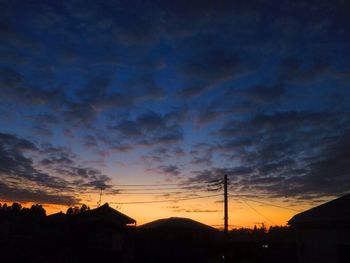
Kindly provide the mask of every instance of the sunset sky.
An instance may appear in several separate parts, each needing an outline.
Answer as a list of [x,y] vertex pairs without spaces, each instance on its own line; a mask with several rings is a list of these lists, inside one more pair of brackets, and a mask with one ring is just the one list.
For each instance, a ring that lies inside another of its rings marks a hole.
[[322,202],[349,192],[350,180],[350,6],[347,0],[287,1],[205,1],[32,1],[0,0],[0,202],[43,203],[48,213],[66,210],[69,206],[87,204],[92,208],[96,207],[103,188],[101,201],[136,219],[141,224],[155,219],[173,216],[187,217],[220,227],[223,223],[223,198],[219,180],[227,173],[230,184],[230,202],[229,223],[232,227],[249,226],[262,222],[268,225],[283,225],[295,214]]

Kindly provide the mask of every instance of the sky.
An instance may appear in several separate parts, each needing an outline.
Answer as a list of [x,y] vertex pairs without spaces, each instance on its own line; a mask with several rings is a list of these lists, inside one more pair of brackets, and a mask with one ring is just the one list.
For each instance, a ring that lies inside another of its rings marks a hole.
[[296,213],[330,199],[348,193],[350,186],[350,7],[347,0],[288,1],[246,1],[32,1],[0,0],[0,202],[42,203],[49,213],[66,210],[68,206],[87,204],[92,208],[97,206],[99,199],[142,223],[169,216],[189,217],[211,225],[222,225],[223,211],[221,180],[225,173],[229,177],[230,226],[251,226],[259,222],[282,225]]

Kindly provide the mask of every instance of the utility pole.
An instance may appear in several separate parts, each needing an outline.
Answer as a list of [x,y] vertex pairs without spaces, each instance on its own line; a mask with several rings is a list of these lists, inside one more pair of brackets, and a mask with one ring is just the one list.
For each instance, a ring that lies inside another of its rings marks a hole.
[[227,184],[228,186],[227,179],[227,175],[224,175],[224,226],[225,236],[227,236],[228,232],[228,195]]
[[228,192],[227,187],[228,183],[227,180],[227,176],[225,173],[224,178],[224,262],[228,262],[227,255],[228,237]]

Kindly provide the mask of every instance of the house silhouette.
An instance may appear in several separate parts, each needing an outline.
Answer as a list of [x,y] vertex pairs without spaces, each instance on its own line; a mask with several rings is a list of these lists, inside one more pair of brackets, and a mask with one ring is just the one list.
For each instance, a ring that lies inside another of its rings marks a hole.
[[308,210],[298,214],[289,220],[288,224],[295,228],[297,236],[298,258],[299,263],[313,262],[324,263],[341,263],[350,262],[350,194],[346,195]]
[[131,261],[134,253],[134,229],[136,225],[136,221],[130,217],[112,208],[106,203],[97,208],[74,214],[57,213],[47,217],[47,222],[46,229],[50,236],[47,239],[55,245],[58,262],[117,262],[126,262]]
[[87,222],[98,222],[111,223],[117,226],[121,226],[136,225],[136,220],[135,220],[124,214],[110,207],[108,203],[105,203],[105,204],[101,206],[94,209],[88,210],[73,216],[75,216],[77,220]]

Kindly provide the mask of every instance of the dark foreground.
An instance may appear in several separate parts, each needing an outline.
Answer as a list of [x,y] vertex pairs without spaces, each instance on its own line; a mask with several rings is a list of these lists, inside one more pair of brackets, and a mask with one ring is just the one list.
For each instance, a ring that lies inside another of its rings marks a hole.
[[76,214],[58,214],[51,216],[46,216],[41,206],[25,210],[15,208],[0,212],[0,245],[1,251],[0,262],[17,263],[33,262],[38,263],[71,263],[94,262],[126,262],[130,263],[153,262],[192,262],[243,262],[296,263],[296,247],[293,229],[286,227],[275,227],[267,230],[263,227],[253,229],[230,230],[227,245],[226,261],[223,261],[224,247],[223,232],[189,219],[179,218],[170,218],[160,224],[155,224],[143,227],[137,227],[118,223],[113,214],[108,214],[111,209],[106,205],[98,209]]

